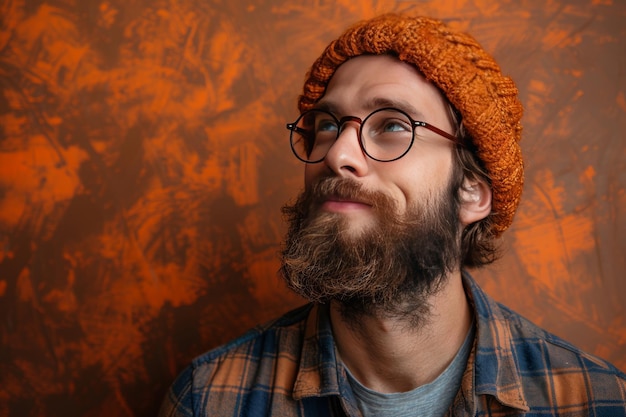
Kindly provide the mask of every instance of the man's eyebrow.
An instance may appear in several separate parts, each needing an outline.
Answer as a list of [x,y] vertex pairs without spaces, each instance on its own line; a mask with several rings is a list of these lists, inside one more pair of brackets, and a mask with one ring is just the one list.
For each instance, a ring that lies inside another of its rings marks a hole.
[[408,114],[413,118],[417,120],[421,120],[425,115],[414,106],[410,103],[404,100],[400,100],[383,97],[373,97],[373,98],[364,103],[364,107],[369,110],[373,110],[385,107],[392,107],[397,109],[402,110]]
[[322,101],[320,101],[314,105],[312,109],[317,110],[321,110],[329,112],[333,114],[336,114],[337,110],[337,106],[330,102]]
[[[388,107],[396,108],[405,112],[415,119],[420,120],[424,117],[423,113],[410,103],[404,100],[399,100],[382,97],[374,97],[367,100],[360,106],[366,111],[373,111],[377,109]],[[337,116],[342,116],[340,108],[341,107],[330,101],[320,101],[314,105],[313,109],[327,111]]]

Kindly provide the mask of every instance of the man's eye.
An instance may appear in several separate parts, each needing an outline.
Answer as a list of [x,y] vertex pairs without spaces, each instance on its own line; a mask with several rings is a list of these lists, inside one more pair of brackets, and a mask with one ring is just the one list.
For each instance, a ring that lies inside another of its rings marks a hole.
[[338,128],[336,123],[332,120],[322,120],[317,122],[317,132],[326,132],[330,131],[335,132]]
[[410,128],[407,124],[406,122],[403,122],[395,120],[387,120],[383,125],[382,132],[405,132],[410,130]]

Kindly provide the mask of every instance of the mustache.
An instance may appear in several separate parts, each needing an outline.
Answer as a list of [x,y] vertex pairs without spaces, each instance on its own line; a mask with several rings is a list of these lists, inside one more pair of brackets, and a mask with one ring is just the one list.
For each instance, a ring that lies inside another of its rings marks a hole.
[[380,211],[385,211],[395,208],[395,203],[391,198],[382,192],[378,191],[368,190],[361,184],[354,180],[348,178],[332,177],[323,177],[308,187],[303,194],[304,200],[308,202],[307,206],[318,206],[328,199],[333,198],[356,201],[371,205],[373,209]]

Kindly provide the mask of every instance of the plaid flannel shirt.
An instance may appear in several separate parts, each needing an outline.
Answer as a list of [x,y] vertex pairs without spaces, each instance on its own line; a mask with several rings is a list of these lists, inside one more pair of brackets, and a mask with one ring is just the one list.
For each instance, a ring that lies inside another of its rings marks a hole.
[[[252,330],[238,339],[198,357],[181,373],[168,392],[161,407],[160,417],[205,416],[361,416],[343,366],[337,359],[327,307],[308,305],[288,313],[272,323]],[[461,387],[446,416],[600,416],[613,417],[626,416],[626,375],[607,362],[583,352],[559,338],[541,329],[487,296],[468,274],[464,273],[464,285],[476,318],[476,339],[463,376]]]

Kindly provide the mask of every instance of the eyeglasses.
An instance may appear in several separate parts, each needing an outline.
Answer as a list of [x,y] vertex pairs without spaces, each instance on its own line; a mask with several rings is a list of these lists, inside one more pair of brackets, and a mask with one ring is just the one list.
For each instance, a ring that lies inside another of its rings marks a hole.
[[407,154],[413,144],[416,134],[420,137],[419,130],[425,128],[457,144],[463,145],[458,138],[426,122],[413,120],[408,114],[401,110],[389,107],[375,110],[363,119],[353,116],[346,116],[339,119],[331,113],[325,110],[314,109],[306,111],[293,123],[289,123],[285,126],[290,132],[290,142],[292,151],[297,158],[306,163],[318,163],[322,161],[342,131],[346,123],[355,122],[359,124],[358,135],[359,144],[364,153],[371,159],[382,162],[389,162],[397,160]]

